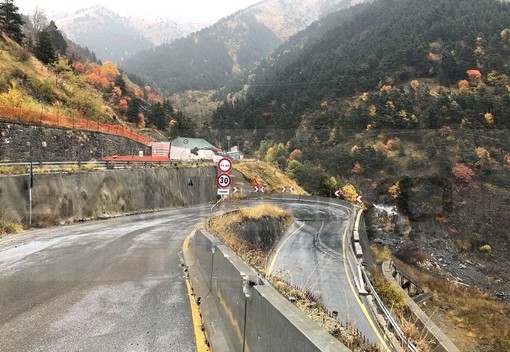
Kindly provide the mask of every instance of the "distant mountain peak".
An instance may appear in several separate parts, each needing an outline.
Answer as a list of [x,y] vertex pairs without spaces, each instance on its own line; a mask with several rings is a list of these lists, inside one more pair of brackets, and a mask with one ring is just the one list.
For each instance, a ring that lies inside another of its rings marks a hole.
[[201,28],[202,24],[198,23],[179,23],[167,18],[137,18],[123,16],[102,5],[95,5],[72,12],[56,14],[53,18],[60,29],[73,41],[94,51],[100,60],[111,60],[118,63],[143,50],[165,43],[171,42]]

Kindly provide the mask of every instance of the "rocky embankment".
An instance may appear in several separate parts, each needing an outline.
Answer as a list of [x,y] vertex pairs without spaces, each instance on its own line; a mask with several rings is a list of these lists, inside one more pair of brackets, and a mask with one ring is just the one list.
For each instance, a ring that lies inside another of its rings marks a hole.
[[433,221],[412,222],[406,217],[398,213],[395,207],[384,205],[376,205],[368,212],[367,223],[369,236],[372,241],[381,246],[388,246],[398,258],[408,263],[414,264],[431,273],[440,275],[451,282],[482,288],[489,291],[497,298],[504,301],[510,301],[510,282],[504,278],[510,275],[508,263],[503,263],[489,253],[478,253],[471,251],[461,251],[455,244],[446,227],[439,222]]
[[115,154],[124,155],[138,155],[139,151],[143,151],[145,155],[150,155],[151,148],[123,137],[100,133],[57,128],[52,128],[33,125],[27,125],[14,123],[0,122],[0,161],[58,161],[64,161],[78,160],[82,161],[99,160],[104,156]]

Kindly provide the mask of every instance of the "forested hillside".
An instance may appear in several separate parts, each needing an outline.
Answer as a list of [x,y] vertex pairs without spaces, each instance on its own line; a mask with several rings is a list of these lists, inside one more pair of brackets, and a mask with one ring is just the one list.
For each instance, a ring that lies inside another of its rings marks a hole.
[[[447,88],[458,88],[459,81],[473,88],[477,83],[476,75],[480,73],[480,83],[484,85],[478,90],[505,88],[509,65],[508,58],[510,34],[509,4],[493,0],[473,1],[419,1],[383,0],[370,5],[363,5],[342,12],[341,16],[331,16],[284,46],[255,70],[247,98],[237,102],[230,121],[227,114],[217,114],[215,120],[217,124],[227,123],[240,128],[272,128],[283,124],[292,128],[298,127],[303,113],[308,110],[317,109],[322,102],[356,96],[363,93],[407,84],[414,79],[432,78],[435,83]],[[336,21],[337,26],[330,30],[317,41],[310,41],[302,47],[303,37],[314,36],[317,29],[332,27]],[[385,122],[377,118],[371,127],[406,127],[402,121]],[[441,121],[428,118],[419,118],[419,127],[441,127]],[[344,120],[342,124],[348,128],[366,128],[367,120],[359,119],[349,122]],[[508,126],[509,120],[500,115],[495,121],[496,127]],[[474,98],[468,94],[465,99]],[[492,110],[499,108],[491,105]],[[420,115],[429,113],[420,111]],[[384,117],[384,112],[377,116]]]
[[211,26],[173,43],[161,45],[154,50],[147,50],[126,61],[122,66],[126,70],[152,79],[169,93],[181,92],[187,90],[216,90],[228,86],[242,87],[246,78],[245,74],[292,35],[305,28],[315,20],[332,12],[365,0],[309,0],[297,1],[265,0],[225,18]]
[[244,67],[252,67],[256,61],[262,58],[282,42],[266,27],[256,21],[252,15],[236,16],[169,44],[164,44],[150,51],[146,51],[139,54],[133,59],[128,60],[121,66],[129,71],[152,78],[163,88],[170,92],[181,91],[188,89],[219,89],[230,79],[242,73]]
[[91,120],[130,126],[150,133],[155,130],[161,131],[155,137],[167,139],[180,134],[193,135],[195,129],[191,121],[178,111],[165,99],[157,86],[139,85],[133,82],[111,61],[100,62],[89,49],[83,48],[67,39],[54,22],[47,19],[42,11],[36,10],[33,14],[21,15],[12,0],[8,0],[0,4],[0,106],[14,107],[27,110],[85,118]]
[[[510,276],[509,249],[510,177],[510,4],[495,0],[380,0],[370,4],[364,4],[327,17],[291,39],[253,71],[247,92],[226,100],[213,115],[211,125],[219,133],[233,135],[233,144],[240,144],[246,153],[278,164],[301,183],[309,192],[328,195],[341,188],[343,198],[353,201],[361,194],[368,209],[374,204],[396,205],[405,219],[390,231],[373,228],[370,235],[391,246],[406,260],[441,267],[436,256],[454,258],[455,265],[447,267],[448,275],[460,275],[468,283],[502,291],[510,289],[500,278]],[[476,258],[477,264],[463,272],[458,270],[468,258]]]

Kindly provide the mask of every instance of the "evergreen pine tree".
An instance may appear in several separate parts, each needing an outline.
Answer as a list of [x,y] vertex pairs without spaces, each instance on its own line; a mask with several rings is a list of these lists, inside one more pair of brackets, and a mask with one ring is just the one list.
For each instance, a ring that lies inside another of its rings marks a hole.
[[149,123],[153,125],[158,129],[161,130],[165,130],[167,125],[167,120],[163,106],[160,102],[154,102],[151,106],[149,112]]
[[126,113],[126,117],[128,122],[135,123],[138,121],[138,115],[140,111],[140,99],[136,98],[134,98],[129,101],[128,106]]
[[67,44],[67,43],[64,37],[61,32],[56,25],[54,21],[50,21],[50,23],[45,29],[50,37],[51,43],[53,47],[59,54],[64,55],[66,54]]
[[56,54],[53,46],[51,40],[50,36],[47,30],[44,30],[39,33],[38,42],[35,48],[34,53],[37,58],[45,64],[49,64],[53,63],[56,59]]
[[19,8],[13,4],[13,0],[6,0],[2,3],[0,3],[0,31],[4,33],[20,45],[25,37],[22,30],[22,27],[24,23],[20,13],[18,13]]

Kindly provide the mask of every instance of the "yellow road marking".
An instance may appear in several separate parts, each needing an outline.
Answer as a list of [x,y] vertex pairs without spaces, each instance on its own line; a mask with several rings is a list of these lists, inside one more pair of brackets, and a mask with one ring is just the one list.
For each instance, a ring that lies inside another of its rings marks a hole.
[[355,289],[351,279],[349,273],[347,265],[346,244],[346,236],[348,227],[347,225],[343,235],[343,248],[344,266],[344,270],[347,276],[347,280],[356,300],[362,311],[366,317],[373,330],[376,334],[383,347],[387,351],[392,351],[387,345],[384,339],[381,335],[379,331],[376,327],[374,323],[365,306],[361,301],[358,295],[358,293]]
[[267,271],[267,275],[269,275],[271,274],[273,269],[276,262],[276,260],[282,248],[289,239],[292,236],[298,232],[305,224],[304,223],[289,235],[287,237],[281,244],[277,249],[274,255],[269,267]]
[[[200,315],[199,308],[192,294],[193,292],[191,286],[189,277],[186,277],[186,284],[188,292],[188,296],[190,303],[193,325],[195,334],[196,346],[196,352],[212,352],[208,345],[207,347],[205,334],[202,328],[202,320]],[[194,233],[193,230],[185,239],[183,245],[183,252],[187,252],[189,247],[189,243],[190,239]]]
[[0,244],[11,242],[19,239],[36,235],[38,233],[32,233],[28,234],[22,235],[15,237],[3,240],[0,240]]

